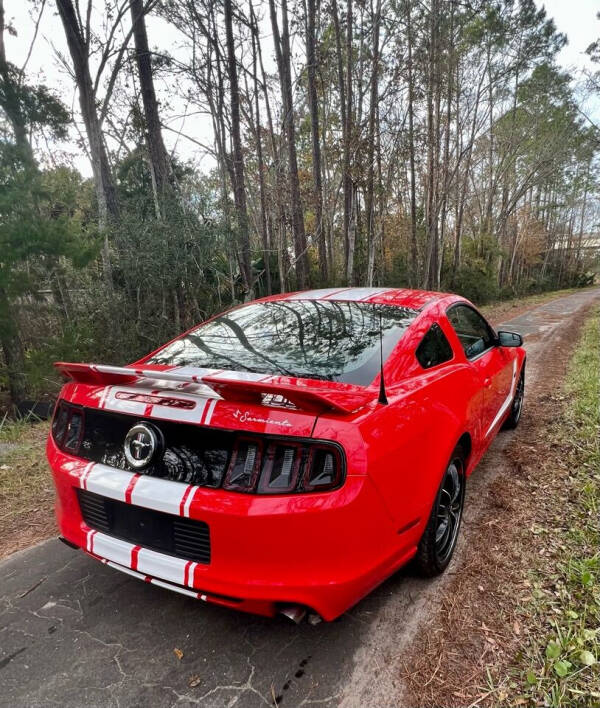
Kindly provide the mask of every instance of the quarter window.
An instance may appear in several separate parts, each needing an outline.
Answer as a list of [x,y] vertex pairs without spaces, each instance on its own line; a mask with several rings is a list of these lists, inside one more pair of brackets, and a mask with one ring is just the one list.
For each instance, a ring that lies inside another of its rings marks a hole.
[[484,318],[472,308],[466,305],[455,305],[448,311],[447,316],[459,339],[466,356],[470,359],[474,358],[493,346],[495,339],[493,331]]
[[424,369],[434,367],[453,358],[453,352],[451,346],[442,330],[437,323],[434,323],[426,334],[417,348],[416,353],[417,360]]

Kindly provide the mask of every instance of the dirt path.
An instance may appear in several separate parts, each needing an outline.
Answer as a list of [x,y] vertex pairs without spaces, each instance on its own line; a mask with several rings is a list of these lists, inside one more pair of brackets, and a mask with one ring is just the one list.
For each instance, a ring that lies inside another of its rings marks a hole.
[[[514,437],[503,432],[483,460],[469,485],[465,523],[457,555],[449,572],[432,582],[415,579],[406,571],[398,573],[335,623],[296,627],[282,619],[270,620],[252,617],[205,605],[133,580],[51,540],[13,555],[0,565],[0,705],[13,706],[59,704],[63,706],[152,705],[252,706],[279,705],[370,706],[377,707],[402,705],[402,693],[407,689],[405,660],[412,641],[435,614],[457,574],[464,573],[466,553],[486,511],[487,490],[507,463],[505,452]],[[566,337],[571,338],[584,308],[600,297],[600,288],[574,294],[539,306],[511,321],[509,327],[525,334],[528,357],[528,393],[542,377],[549,376],[551,354]],[[173,649],[183,651],[179,660]]]

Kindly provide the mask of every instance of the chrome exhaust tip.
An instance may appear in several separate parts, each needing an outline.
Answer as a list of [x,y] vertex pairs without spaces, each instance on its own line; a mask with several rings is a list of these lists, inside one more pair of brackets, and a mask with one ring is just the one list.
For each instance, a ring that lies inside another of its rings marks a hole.
[[279,608],[279,613],[291,620],[298,625],[302,622],[305,617],[307,613],[307,609],[299,605],[291,605]]

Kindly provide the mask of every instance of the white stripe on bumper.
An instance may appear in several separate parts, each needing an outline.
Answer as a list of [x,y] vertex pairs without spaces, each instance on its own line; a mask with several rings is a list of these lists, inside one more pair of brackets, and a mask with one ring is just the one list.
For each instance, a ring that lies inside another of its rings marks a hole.
[[135,548],[139,548],[137,555],[137,572],[142,574],[151,576],[181,585],[185,585],[186,575],[186,566],[188,566],[189,585],[193,585],[193,572],[198,564],[147,549],[138,547],[131,543],[112,537],[97,531],[88,542],[88,551],[108,561],[112,561],[131,570],[132,560],[132,552]]
[[80,472],[79,482],[81,487],[97,494],[119,501],[127,501],[126,493],[133,480],[137,477],[135,484],[130,492],[130,503],[147,508],[176,515],[189,517],[191,503],[197,487],[183,483],[135,474],[114,468],[100,463],[85,466],[84,470],[89,470],[85,478]]
[[141,476],[137,482],[131,494],[131,503],[140,506],[171,514],[182,515],[180,512],[181,503],[189,485],[177,482],[145,476]]
[[94,465],[93,463],[85,479],[82,479],[82,487],[87,490],[119,501],[125,501],[125,493],[132,479],[135,475],[132,473],[116,469],[99,463]]

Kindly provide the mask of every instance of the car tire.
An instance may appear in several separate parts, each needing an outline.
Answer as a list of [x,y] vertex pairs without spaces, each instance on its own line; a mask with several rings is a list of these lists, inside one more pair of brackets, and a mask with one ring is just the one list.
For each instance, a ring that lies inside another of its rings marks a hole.
[[510,412],[503,426],[504,429],[515,429],[520,421],[523,406],[525,382],[524,377],[524,369],[522,369],[511,406]]
[[415,566],[420,575],[427,577],[433,577],[442,573],[449,564],[455,548],[463,512],[465,488],[465,454],[461,447],[457,446],[453,452],[439,487],[430,515],[427,525],[419,543],[415,559]]

